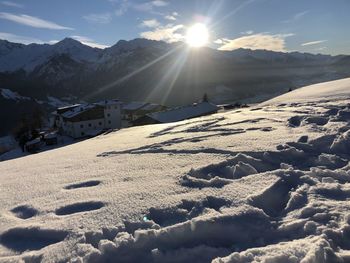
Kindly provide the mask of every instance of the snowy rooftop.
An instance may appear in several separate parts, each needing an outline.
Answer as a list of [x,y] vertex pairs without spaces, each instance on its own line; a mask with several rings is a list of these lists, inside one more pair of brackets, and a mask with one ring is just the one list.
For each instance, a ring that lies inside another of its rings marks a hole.
[[63,113],[62,114],[63,117],[66,118],[72,118],[90,109],[92,109],[96,107],[96,105],[92,104],[80,104],[79,106],[75,107],[70,110]]
[[131,103],[127,103],[123,105],[123,110],[128,110],[130,111],[137,110],[146,105],[148,103],[144,102],[129,102]]
[[187,119],[203,115],[217,111],[219,108],[215,105],[208,102],[200,102],[202,103],[197,103],[192,105],[180,107],[172,109],[167,110],[165,111],[148,114],[146,115],[162,123],[175,122],[181,120]]
[[[350,78],[294,91],[253,108],[245,108],[174,123],[143,126],[124,129],[53,150],[0,163],[0,262],[144,262],[245,263],[267,262],[282,263],[321,263],[349,261],[350,197]],[[325,95],[324,90],[330,90],[332,96]]]
[[147,104],[140,108],[140,110],[151,111],[159,107],[160,106],[159,104],[147,103]]

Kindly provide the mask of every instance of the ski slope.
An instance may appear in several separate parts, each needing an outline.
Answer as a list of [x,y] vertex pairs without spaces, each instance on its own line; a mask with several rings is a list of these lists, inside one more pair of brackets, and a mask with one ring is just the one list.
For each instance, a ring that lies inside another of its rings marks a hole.
[[0,262],[236,262],[281,262],[286,263],[305,262],[350,262],[350,78],[301,88],[257,106],[174,123],[128,128],[54,150],[0,163]]

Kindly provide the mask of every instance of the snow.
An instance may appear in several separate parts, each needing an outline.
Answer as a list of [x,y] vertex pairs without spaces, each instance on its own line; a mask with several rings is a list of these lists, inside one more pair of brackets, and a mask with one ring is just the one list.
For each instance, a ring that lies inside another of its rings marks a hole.
[[1,94],[5,99],[18,101],[21,100],[31,100],[31,98],[19,95],[17,92],[12,91],[9,89],[0,89],[1,93]]
[[0,163],[0,262],[88,262],[242,262],[306,263],[315,262],[349,262],[350,256],[350,103],[350,78],[303,88],[250,108],[243,108],[180,122],[127,128],[53,150],[6,161]]
[[48,101],[47,103],[53,107],[57,108],[66,106],[70,103],[68,103],[57,98],[52,96],[47,96]]
[[201,103],[196,103],[192,105],[186,106],[170,109],[165,111],[152,113],[146,115],[148,116],[155,120],[159,121],[160,123],[175,122],[181,120],[197,117],[199,116],[209,114],[218,111],[219,108],[215,105],[211,103],[207,102],[199,102]]
[[[0,72],[13,72],[17,70],[24,69],[27,73],[33,71],[34,69],[50,60],[55,55],[67,54],[74,60],[80,62],[87,61],[91,62],[95,62],[98,60],[101,50],[87,46],[82,44],[78,41],[68,38],[67,38],[53,45],[45,44],[37,44],[21,45],[20,48],[13,48],[9,53],[3,54],[0,58]],[[10,44],[14,46],[19,44],[12,43]]]
[[17,143],[13,137],[14,136],[3,136],[5,137],[0,137],[0,155],[13,149],[16,147]]

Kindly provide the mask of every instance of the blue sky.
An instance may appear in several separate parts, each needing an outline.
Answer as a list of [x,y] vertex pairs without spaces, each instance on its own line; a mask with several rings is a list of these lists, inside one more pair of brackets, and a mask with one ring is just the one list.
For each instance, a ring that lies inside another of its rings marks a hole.
[[129,40],[140,37],[171,42],[184,40],[187,28],[191,25],[198,22],[205,23],[210,31],[210,47],[222,50],[232,50],[238,48],[266,49],[278,51],[296,51],[331,54],[350,54],[350,31],[348,27],[350,23],[350,0],[344,0],[62,0],[58,1],[40,0],[12,0],[6,1],[0,0],[0,38],[15,42],[28,43],[54,43],[66,37],[73,37],[88,45],[100,47],[111,46],[121,39]]

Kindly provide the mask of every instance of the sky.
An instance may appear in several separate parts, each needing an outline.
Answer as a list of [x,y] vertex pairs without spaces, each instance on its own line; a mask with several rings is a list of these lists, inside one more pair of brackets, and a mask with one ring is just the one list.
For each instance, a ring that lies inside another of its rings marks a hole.
[[114,45],[119,39],[130,40],[138,37],[169,42],[184,41],[187,29],[195,23],[203,23],[208,27],[210,38],[207,46],[220,50],[233,50],[239,48],[262,49],[287,52],[295,51],[336,55],[341,54],[350,54],[350,14],[350,0],[62,0],[58,1],[44,0],[12,0],[6,1],[0,0],[0,39],[26,44],[33,43],[46,43],[53,44],[67,37],[74,38],[85,44],[96,47],[103,48]]

